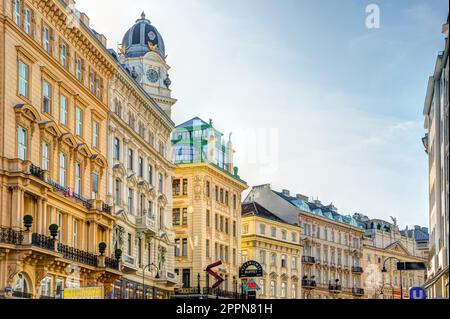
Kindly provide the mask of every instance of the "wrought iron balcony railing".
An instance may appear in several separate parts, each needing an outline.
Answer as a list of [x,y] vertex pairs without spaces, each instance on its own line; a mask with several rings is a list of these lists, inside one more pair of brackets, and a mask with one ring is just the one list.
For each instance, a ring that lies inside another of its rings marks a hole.
[[95,267],[97,267],[98,263],[98,259],[96,255],[83,251],[77,249],[72,247],[67,246],[62,244],[58,244],[58,252],[62,254],[65,259],[67,259],[87,265]]
[[302,262],[305,263],[310,264],[314,264],[315,262],[315,257],[309,256],[302,256]]
[[317,284],[315,280],[307,279],[303,279],[302,282],[302,287],[305,288],[312,288],[317,287]]
[[352,288],[352,293],[355,295],[364,295],[365,292],[364,289],[360,288]]
[[332,292],[341,292],[342,290],[342,285],[338,284],[336,284],[330,283],[329,286],[329,290]]
[[45,171],[40,168],[39,167],[32,164],[31,166],[30,164],[30,175],[31,175],[43,181],[45,181]]
[[118,260],[114,258],[106,257],[105,260],[105,264],[106,268],[115,269],[115,270],[119,270],[119,262]]
[[355,273],[363,273],[363,268],[359,266],[353,266],[352,268],[352,272]]
[[35,233],[33,233],[32,236],[32,245],[37,247],[52,251],[55,249],[54,242],[54,241],[51,237],[47,237],[47,236]]
[[0,243],[16,245],[21,245],[23,241],[23,235],[21,231],[16,231],[12,229],[8,228],[0,228]]

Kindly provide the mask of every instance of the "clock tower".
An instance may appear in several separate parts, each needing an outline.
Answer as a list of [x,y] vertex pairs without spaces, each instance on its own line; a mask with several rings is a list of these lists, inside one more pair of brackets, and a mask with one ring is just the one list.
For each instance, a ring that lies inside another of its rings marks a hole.
[[131,75],[158,104],[170,118],[172,106],[176,103],[176,99],[172,98],[170,89],[171,81],[169,75],[170,66],[166,62],[165,45],[162,37],[156,28],[151,24],[150,20],[146,19],[145,13],[141,13],[141,18],[137,20],[134,26],[128,30],[124,37],[121,45],[119,49],[120,60],[123,66],[129,71]]

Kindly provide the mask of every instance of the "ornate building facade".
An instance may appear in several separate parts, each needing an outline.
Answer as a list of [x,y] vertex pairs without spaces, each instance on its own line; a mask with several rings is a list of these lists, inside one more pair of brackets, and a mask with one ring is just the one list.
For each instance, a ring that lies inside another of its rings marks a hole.
[[[85,14],[73,11],[73,1],[53,1],[17,0],[3,2],[0,6],[0,96],[1,100],[0,133],[0,296],[35,298],[59,298],[66,287],[103,286],[105,298],[111,294],[114,280],[120,276],[117,261],[108,257],[113,249],[110,241],[115,217],[106,203],[107,171],[108,80],[115,71],[115,63],[106,50],[106,38],[89,28],[89,20]],[[50,224],[55,232],[51,239],[49,229]],[[99,253],[99,243],[104,247],[105,252]]]
[[[123,252],[122,260],[124,276],[115,283],[115,298],[138,299],[144,298],[143,290],[147,299],[160,298],[169,298],[179,280],[174,271],[174,235],[172,229],[172,173],[174,166],[170,157],[170,135],[175,126],[170,118],[171,106],[176,100],[170,98],[169,81],[160,81],[160,74],[164,74],[166,80],[168,67],[165,61],[164,43],[160,34],[143,15],[125,35],[119,54],[111,50],[111,55],[116,59],[116,69],[109,86],[110,115],[108,137],[108,160],[110,164],[108,175],[108,202],[113,208],[113,212],[117,219],[114,227],[112,245]],[[161,109],[156,100],[171,101]],[[144,278],[145,288],[141,287]]]
[[272,190],[270,185],[253,186],[253,188],[243,203],[255,202],[271,211],[276,211],[278,216],[289,223],[301,225],[303,229],[302,238],[303,249],[302,262],[302,298],[309,299],[346,298],[344,299],[362,298],[365,294],[361,277],[364,270],[361,263],[362,253],[362,240],[364,231],[351,216],[345,216],[338,213],[336,208],[332,205],[325,206],[318,200],[310,201],[308,197],[301,195],[292,196],[287,189],[280,192]]
[[175,233],[175,256],[177,272],[181,279],[183,289],[178,290],[179,295],[190,291],[186,288],[199,287],[211,287],[214,280],[206,275],[205,269],[208,265],[220,260],[224,263],[215,270],[225,280],[221,287],[222,292],[237,292],[238,274],[240,265],[241,211],[241,194],[247,187],[246,183],[239,177],[237,168],[233,166],[233,150],[231,141],[225,144],[221,133],[213,127],[212,122],[206,123],[197,117],[176,127],[172,137],[176,167],[174,171],[173,186],[173,225]]
[[449,83],[449,25],[448,20],[443,27],[443,33],[446,37],[444,51],[439,54],[436,63],[434,73],[429,79],[424,109],[426,135],[423,140],[429,162],[428,174],[429,178],[429,212],[430,234],[430,253],[428,279],[426,285],[429,298],[449,298],[449,217],[450,206],[449,164]]
[[260,289],[257,293],[258,299],[298,299],[302,298],[301,284],[303,247],[301,243],[301,238],[302,228],[297,225],[289,223],[280,218],[273,212],[269,211],[257,203],[251,202],[242,205],[242,237],[241,241],[242,261],[243,263],[249,260],[253,260],[258,262],[263,266],[263,278],[254,278]]
[[[403,299],[409,299],[409,288],[414,287],[422,287],[426,279],[426,271],[398,271],[396,267],[397,262],[426,262],[428,249],[428,230],[425,228],[417,227],[413,230],[400,231],[395,218],[392,223],[378,219],[370,219],[366,216],[359,214],[355,214],[354,217],[365,230],[363,245],[363,253],[362,264],[365,270],[363,276],[363,280],[366,294],[369,299],[401,299],[403,294]],[[387,272],[382,272],[384,267]]]

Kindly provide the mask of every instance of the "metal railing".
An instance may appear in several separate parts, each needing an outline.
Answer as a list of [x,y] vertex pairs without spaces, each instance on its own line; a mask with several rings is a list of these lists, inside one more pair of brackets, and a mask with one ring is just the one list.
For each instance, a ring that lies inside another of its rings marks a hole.
[[12,294],[13,297],[16,298],[28,299],[32,299],[32,295],[33,294],[19,291],[13,291]]
[[342,290],[342,285],[338,284],[336,284],[330,283],[329,286],[329,290],[333,292],[341,292]]
[[45,177],[45,171],[43,170],[39,167],[32,164],[31,166],[30,164],[30,175],[31,175],[43,181],[44,181]]
[[317,287],[317,284],[315,280],[307,279],[303,279],[302,282],[302,287],[307,288],[313,287]]
[[359,266],[352,266],[352,272],[355,273],[363,273],[363,268]]
[[54,244],[55,246],[53,238],[43,235],[35,233],[33,233],[32,236],[32,245],[37,247],[52,251],[55,249]]
[[356,295],[364,295],[365,292],[364,289],[360,288],[352,288],[352,293]]
[[0,243],[10,244],[15,245],[21,245],[23,241],[23,233],[20,231],[16,231],[12,229],[8,228],[0,228]]
[[60,244],[58,244],[58,252],[62,254],[65,259],[67,259],[87,265],[95,267],[99,266],[98,265],[98,259],[96,255],[83,251],[77,249],[66,245]]
[[106,268],[115,269],[115,270],[119,270],[119,262],[118,260],[114,258],[106,257],[105,260],[105,264]]
[[214,296],[219,297],[230,299],[241,299],[241,294],[236,292],[232,292],[216,288],[212,288],[206,287],[204,288],[203,289],[203,294],[206,295]]
[[315,262],[315,257],[309,256],[302,256],[302,261],[303,263],[307,263],[314,264]]

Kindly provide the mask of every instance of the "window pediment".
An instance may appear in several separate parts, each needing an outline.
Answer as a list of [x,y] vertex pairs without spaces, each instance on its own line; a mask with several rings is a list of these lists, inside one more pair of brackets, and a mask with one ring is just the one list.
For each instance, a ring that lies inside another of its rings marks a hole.
[[40,129],[48,133],[55,138],[60,138],[62,135],[62,133],[57,124],[53,121],[47,121],[39,123],[39,125]]
[[28,104],[17,104],[14,108],[15,114],[16,112],[16,117],[18,117],[21,119],[25,119],[31,122],[40,122],[41,118],[39,112],[32,105]]
[[69,146],[70,148],[75,149],[77,147],[77,143],[75,138],[74,137],[71,133],[63,133],[61,137],[62,142],[63,142]]

